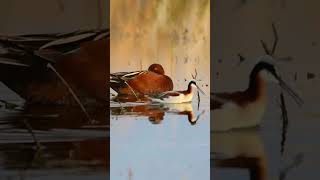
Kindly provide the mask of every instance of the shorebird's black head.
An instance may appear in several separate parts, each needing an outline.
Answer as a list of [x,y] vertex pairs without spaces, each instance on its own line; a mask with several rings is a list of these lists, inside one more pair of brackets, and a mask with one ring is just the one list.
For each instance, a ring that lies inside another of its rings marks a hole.
[[148,71],[150,71],[163,75],[165,74],[165,72],[163,68],[160,64],[153,64],[149,66]]
[[188,85],[188,87],[192,87],[191,86],[197,87],[197,85],[195,81],[190,81]]
[[190,92],[192,88],[196,88],[203,94],[205,94],[201,89],[196,83],[195,81],[190,81],[188,85],[188,89]]
[[257,76],[259,75],[259,77],[268,82],[271,82],[279,84],[282,89],[286,91],[287,91],[288,94],[293,97],[297,104],[302,104],[303,102],[303,100],[287,85],[285,81],[283,81],[277,71],[277,69],[274,62],[276,61],[270,56],[264,56],[260,58],[258,63],[254,66],[254,68],[251,73],[250,77],[250,81],[254,81]]
[[266,81],[269,82],[279,83],[279,77],[278,73],[274,64],[265,61],[261,61],[257,63],[251,73],[250,78],[251,79],[253,79],[257,77],[258,75]]

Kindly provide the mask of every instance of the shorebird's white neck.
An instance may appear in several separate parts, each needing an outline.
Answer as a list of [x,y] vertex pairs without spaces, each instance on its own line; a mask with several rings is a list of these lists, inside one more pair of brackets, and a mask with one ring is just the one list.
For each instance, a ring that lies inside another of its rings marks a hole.
[[266,70],[261,70],[258,74],[259,76],[267,82],[274,83],[278,84],[279,82],[275,77],[273,74]]
[[190,91],[190,93],[193,93],[195,89],[196,91],[197,87],[195,84],[191,84],[189,88],[188,87],[188,91]]

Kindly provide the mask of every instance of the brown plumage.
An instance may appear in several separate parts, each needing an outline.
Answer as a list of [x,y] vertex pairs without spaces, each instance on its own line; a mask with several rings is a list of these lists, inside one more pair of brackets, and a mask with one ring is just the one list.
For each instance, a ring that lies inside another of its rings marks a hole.
[[[107,91],[105,75],[110,71],[108,67],[109,51],[109,35],[107,31],[94,31],[90,32],[78,32],[62,35],[46,35],[46,41],[33,41],[41,35],[21,36],[2,41],[0,42],[4,49],[15,49],[15,51],[2,54],[0,58],[5,57],[5,60],[10,62],[18,62],[26,66],[20,66],[4,63],[0,64],[1,75],[0,79],[5,85],[25,99],[28,104],[67,104],[72,105],[77,104],[70,92],[58,77],[51,69],[46,67],[49,62],[56,70],[67,82],[83,104],[104,104],[106,100]],[[16,38],[24,40],[22,41],[15,41]],[[32,42],[24,39],[28,39],[33,38]],[[59,43],[64,39],[65,43]],[[78,36],[78,39],[71,39]],[[87,34],[92,34],[89,38]]]
[[126,72],[120,73],[115,73],[111,74],[110,81],[111,88],[115,90],[118,94],[123,95],[134,95],[134,93],[139,96],[142,95],[158,94],[167,91],[171,91],[173,88],[173,83],[170,77],[166,76],[162,67],[160,64],[152,64],[147,71]]
[[266,92],[266,83],[257,73],[257,76],[253,77],[250,79],[249,86],[246,90],[229,93],[212,93],[210,94],[216,97],[211,98],[211,109],[217,109],[221,108],[224,104],[225,103],[216,99],[221,99],[227,101],[231,101],[236,104],[242,107],[254,102],[263,97]]

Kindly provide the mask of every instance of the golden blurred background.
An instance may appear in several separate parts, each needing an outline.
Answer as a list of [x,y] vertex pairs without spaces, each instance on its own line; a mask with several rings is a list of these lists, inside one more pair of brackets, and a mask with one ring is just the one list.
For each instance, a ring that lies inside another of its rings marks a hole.
[[183,0],[154,0],[150,1],[144,0],[110,0],[111,53],[110,72],[126,71],[143,70],[148,68],[151,63],[159,63],[163,65],[166,72],[173,79],[176,89],[186,88],[186,84],[192,79],[192,74],[195,74],[195,68],[198,73],[197,79],[202,79],[202,86],[209,85],[210,61],[210,0],[191,0],[187,1]]
[[47,1],[39,0],[30,0],[26,1],[16,0],[3,0],[0,4],[0,20],[1,24],[0,29],[0,34],[26,34],[49,33],[58,33],[67,32],[85,29],[105,28],[109,27],[109,0],[45,0]]

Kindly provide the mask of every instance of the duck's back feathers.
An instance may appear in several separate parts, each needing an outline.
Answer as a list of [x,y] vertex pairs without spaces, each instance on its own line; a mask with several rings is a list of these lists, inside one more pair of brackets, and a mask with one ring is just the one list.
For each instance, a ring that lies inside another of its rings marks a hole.
[[170,91],[173,89],[173,84],[172,80],[168,76],[160,74],[150,71],[136,71],[132,72],[124,72],[114,73],[110,75],[110,82],[111,88],[120,94],[133,94],[132,90],[134,93],[143,95],[158,94],[163,92]]
[[170,77],[153,72],[149,71],[148,71],[145,73],[140,74],[138,78],[134,78],[129,80],[128,82],[130,86],[137,90],[139,93],[146,94],[151,94],[160,93],[173,90],[173,83]]
[[[105,69],[108,56],[107,49],[109,49],[109,30],[104,30],[98,31],[94,30],[92,31],[80,31],[64,34],[40,34],[28,35],[6,36],[0,36],[0,80],[11,89],[30,102],[35,101],[53,103],[59,99],[67,99],[70,94],[53,71],[47,68],[47,64],[51,63],[58,71],[71,85],[75,89],[85,90],[82,92],[76,92],[82,95],[95,98],[98,97],[106,97],[106,86]],[[96,87],[98,83],[100,87]]]

